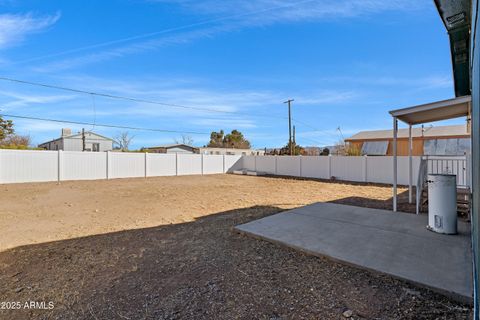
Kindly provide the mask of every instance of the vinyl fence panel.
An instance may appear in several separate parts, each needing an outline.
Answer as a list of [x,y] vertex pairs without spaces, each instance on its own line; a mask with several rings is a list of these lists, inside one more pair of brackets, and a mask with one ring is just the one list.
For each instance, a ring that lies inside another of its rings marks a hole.
[[147,177],[164,176],[176,176],[176,165],[177,167],[176,158],[176,154],[163,154],[147,153]]
[[7,183],[38,182],[54,181],[58,181],[58,151],[52,151],[20,150],[8,150],[0,150],[0,183]]
[[140,177],[145,177],[145,153],[114,152],[110,152],[110,166],[111,178],[117,178]]
[[330,174],[330,156],[305,156],[301,158],[302,164],[302,177],[316,178],[323,179],[330,179],[331,175]]
[[233,172],[235,170],[239,170],[243,169],[243,159],[245,158],[240,155],[225,155],[224,158],[224,171],[225,173],[229,172]]
[[107,179],[107,152],[80,152],[60,151],[60,180],[84,180]]
[[277,174],[279,175],[290,176],[300,176],[301,174],[300,165],[300,158],[302,157],[294,156],[279,156],[281,157],[277,157]]
[[365,157],[361,156],[332,156],[331,163],[331,173],[336,179],[348,181],[353,181],[360,182],[365,181]]
[[276,174],[276,157],[274,156],[255,156],[256,166],[256,171],[261,172],[269,174]]
[[256,157],[254,156],[243,156],[243,169],[244,169],[252,171],[256,171]]
[[177,154],[177,174],[180,175],[197,175],[202,174],[202,160],[201,155],[195,154]]
[[[408,185],[409,181],[409,160],[408,156],[402,156],[398,158],[398,162],[397,166],[398,170],[398,184],[403,185]],[[420,161],[421,157],[412,157],[412,179],[413,185],[416,185],[420,165]],[[390,161],[390,167],[393,167],[393,163]],[[392,180],[393,181],[393,177]]]
[[[393,179],[393,157],[389,156],[384,157],[368,157],[367,162],[367,182],[380,183],[392,183]],[[403,173],[400,169],[398,172],[400,177]],[[400,156],[399,159],[400,162]]]
[[218,174],[223,173],[223,168],[224,162],[223,155],[204,155],[203,158],[203,174]]

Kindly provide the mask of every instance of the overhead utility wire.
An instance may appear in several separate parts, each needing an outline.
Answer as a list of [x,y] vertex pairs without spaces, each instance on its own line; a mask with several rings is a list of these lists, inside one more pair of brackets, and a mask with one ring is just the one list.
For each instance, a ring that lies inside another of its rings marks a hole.
[[7,114],[0,114],[1,117],[15,118],[22,119],[41,121],[46,121],[50,122],[63,123],[73,124],[84,125],[88,126],[93,125],[100,127],[116,128],[133,130],[146,131],[160,132],[167,133],[175,133],[201,135],[206,135],[211,134],[204,132],[184,131],[161,129],[151,128],[137,127],[125,126],[109,124],[104,124],[76,121],[64,120],[45,118],[26,116],[15,115]]
[[[13,82],[54,89],[96,96],[114,99],[131,101],[136,102],[152,104],[164,106],[169,107],[178,108],[201,111],[230,114],[246,115],[251,116],[250,114],[233,111],[221,110],[206,108],[187,106],[177,104],[165,103],[152,100],[137,98],[128,97],[103,93],[96,92],[77,89],[53,85],[23,80],[16,79],[5,77],[0,77],[0,80]],[[257,114],[256,116],[264,117],[275,118],[275,116]],[[286,119],[283,117],[277,117],[279,118]]]
[[[219,110],[214,109],[197,107],[166,103],[152,100],[137,98],[128,97],[96,92],[72,88],[41,83],[5,77],[0,77],[0,81],[5,81],[47,88],[89,95],[93,97],[96,96],[107,98],[152,104],[175,108],[179,108],[191,110],[201,111],[224,114],[230,114],[248,116],[252,116],[252,114],[244,113],[235,111]],[[332,135],[332,134],[314,127],[302,121],[292,118],[292,121],[298,123],[302,124],[316,131]],[[275,118],[285,120],[287,117],[271,115],[255,114],[256,117]]]
[[279,6],[272,7],[256,11],[243,13],[212,19],[202,21],[194,23],[162,30],[119,39],[95,44],[71,49],[55,53],[53,53],[16,62],[16,64],[26,63],[47,58],[55,57],[86,50],[99,48],[112,45],[151,37],[190,28],[227,20],[249,16],[276,10],[294,7],[301,4],[318,1],[316,0],[305,0],[297,2]]

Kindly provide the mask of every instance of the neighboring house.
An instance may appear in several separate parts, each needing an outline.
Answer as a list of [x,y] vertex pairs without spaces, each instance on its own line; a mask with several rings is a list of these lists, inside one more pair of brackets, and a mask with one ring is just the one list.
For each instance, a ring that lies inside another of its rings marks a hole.
[[166,145],[162,145],[154,147],[143,148],[142,150],[146,151],[150,153],[173,153],[192,154],[199,153],[197,148],[194,147],[189,145],[183,144],[170,144]]
[[226,148],[201,147],[199,149],[199,153],[207,155],[263,155],[265,154],[265,150],[246,149]]
[[61,137],[38,145],[38,147],[47,150],[79,151],[90,151],[96,152],[111,151],[113,148],[113,140],[107,137],[91,132],[85,132],[85,150],[83,148],[83,140],[82,133],[72,134],[71,129],[65,128],[61,130]]
[[[470,135],[468,125],[453,125],[451,126],[444,126],[417,128],[412,128],[413,148],[412,155],[416,156],[425,155],[463,155],[470,152]],[[393,130],[378,130],[376,131],[362,131],[345,140],[349,145],[360,150],[363,155],[393,155]],[[408,156],[408,129],[399,129],[398,134],[398,156]]]

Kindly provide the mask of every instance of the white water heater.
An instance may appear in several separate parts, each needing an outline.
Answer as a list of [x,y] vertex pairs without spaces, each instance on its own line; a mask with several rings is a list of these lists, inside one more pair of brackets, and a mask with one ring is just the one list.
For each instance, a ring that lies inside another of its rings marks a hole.
[[428,224],[427,228],[435,232],[446,234],[457,234],[457,200],[456,175],[446,174],[428,174]]

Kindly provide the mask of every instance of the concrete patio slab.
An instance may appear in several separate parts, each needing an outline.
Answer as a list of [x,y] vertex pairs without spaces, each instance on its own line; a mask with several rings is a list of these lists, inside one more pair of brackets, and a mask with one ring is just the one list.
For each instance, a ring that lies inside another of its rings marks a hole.
[[426,227],[428,219],[427,215],[416,215],[405,213],[394,213],[390,211],[357,207],[330,203],[319,203],[291,210],[237,226],[238,231],[259,237],[263,239],[279,243],[317,255],[324,256],[349,264],[383,273],[424,286],[465,302],[472,302],[472,265],[470,235],[470,224],[459,221],[458,235],[443,235],[428,231]]

